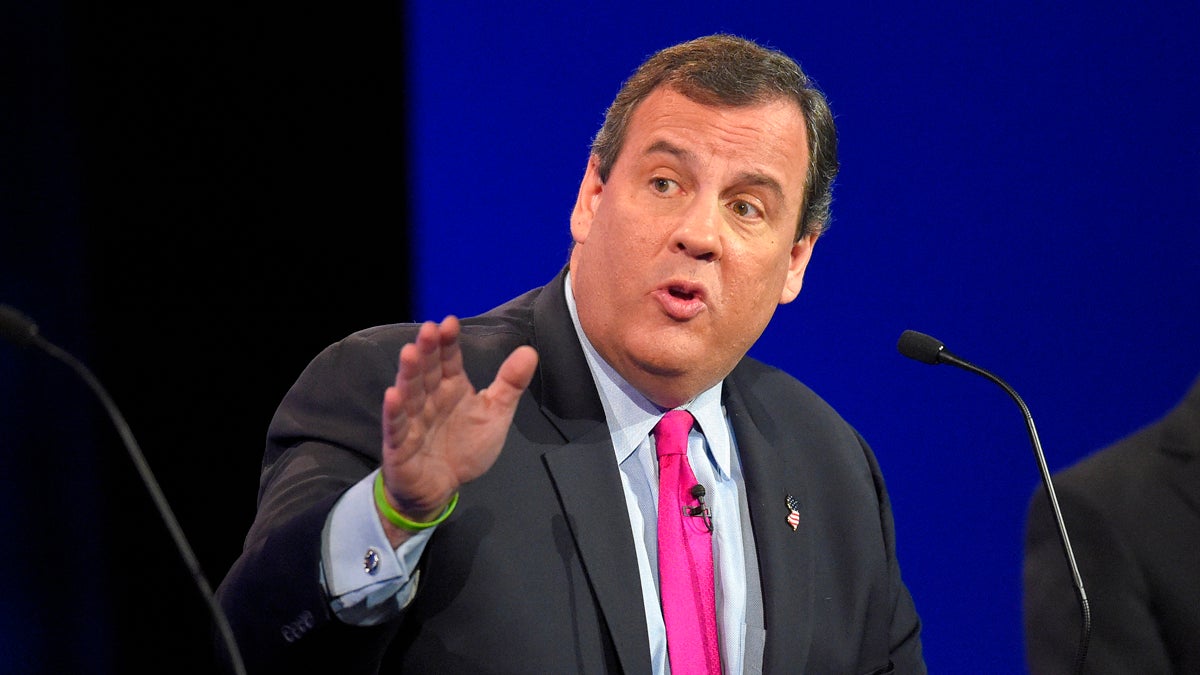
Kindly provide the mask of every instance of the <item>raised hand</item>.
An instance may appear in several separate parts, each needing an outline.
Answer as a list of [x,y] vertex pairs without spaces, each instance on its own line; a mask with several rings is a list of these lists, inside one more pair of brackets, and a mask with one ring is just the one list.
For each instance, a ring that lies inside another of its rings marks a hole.
[[[460,325],[456,317],[450,315],[439,324],[431,321],[421,325],[416,341],[401,348],[395,384],[385,391],[382,414],[383,435],[382,468],[386,495],[393,508],[410,519],[419,522],[433,520],[444,509],[460,486],[484,474],[493,464],[501,451],[520,396],[529,385],[539,358],[531,346],[520,346],[505,359],[490,386],[476,392],[464,371],[459,341]],[[384,527],[394,546],[410,535],[383,519]]]

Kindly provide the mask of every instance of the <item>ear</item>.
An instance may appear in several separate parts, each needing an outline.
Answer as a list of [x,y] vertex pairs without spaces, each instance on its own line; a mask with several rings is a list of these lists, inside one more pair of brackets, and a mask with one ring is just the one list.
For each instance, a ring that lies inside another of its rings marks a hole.
[[598,160],[597,156],[591,155],[581,182],[571,218],[571,232],[573,240],[577,244],[584,243],[587,237],[604,189],[604,184],[599,175]]
[[804,236],[792,245],[790,256],[790,261],[786,279],[781,293],[780,304],[787,304],[794,300],[799,294],[802,287],[804,274],[811,257],[818,235],[813,232]]

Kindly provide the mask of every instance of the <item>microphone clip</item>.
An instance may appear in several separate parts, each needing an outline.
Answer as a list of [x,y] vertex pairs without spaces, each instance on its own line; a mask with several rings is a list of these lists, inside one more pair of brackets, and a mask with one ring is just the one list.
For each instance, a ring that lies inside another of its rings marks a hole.
[[701,484],[696,484],[690,490],[690,495],[698,501],[698,505],[690,507],[684,506],[683,511],[684,515],[690,517],[700,517],[709,533],[713,532],[713,526],[711,512],[704,499],[706,492],[705,488]]

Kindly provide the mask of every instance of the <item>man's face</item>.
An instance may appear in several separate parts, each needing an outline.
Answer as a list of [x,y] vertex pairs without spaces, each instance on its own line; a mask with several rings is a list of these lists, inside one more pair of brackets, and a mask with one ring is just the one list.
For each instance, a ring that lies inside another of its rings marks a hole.
[[699,104],[670,89],[658,89],[634,110],[622,150],[606,183],[600,180],[595,156],[588,164],[572,216],[571,232],[575,243],[569,264],[582,327],[598,352],[641,392],[664,408],[680,405],[725,377],[762,333],[778,305],[796,298],[817,236],[809,235],[794,243],[808,161],[804,116],[790,99],[742,108],[717,108]]

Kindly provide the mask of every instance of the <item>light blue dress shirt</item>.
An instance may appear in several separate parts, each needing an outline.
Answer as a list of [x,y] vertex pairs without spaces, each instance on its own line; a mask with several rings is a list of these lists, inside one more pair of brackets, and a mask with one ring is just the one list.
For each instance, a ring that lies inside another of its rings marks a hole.
[[[406,541],[390,555],[390,546],[375,509],[372,491],[375,471],[347,491],[332,510],[323,534],[322,575],[339,620],[356,625],[372,625],[395,617],[415,594],[419,574],[415,566],[435,528],[427,529]],[[712,513],[719,639],[724,673],[740,673],[761,668],[761,664],[745,664],[747,627],[747,543],[743,539],[743,519],[747,510],[738,493],[742,478],[734,440],[721,403],[721,383],[680,407],[692,413],[698,423],[689,436],[688,458],[698,481],[706,488],[706,501]],[[664,412],[639,393],[600,357],[581,329],[568,275],[566,282],[566,295],[571,317],[602,401],[622,481],[637,558],[653,668],[656,674],[669,674],[665,630],[658,594],[657,549],[657,461],[651,431]],[[371,572],[363,563],[367,560],[377,560]]]

